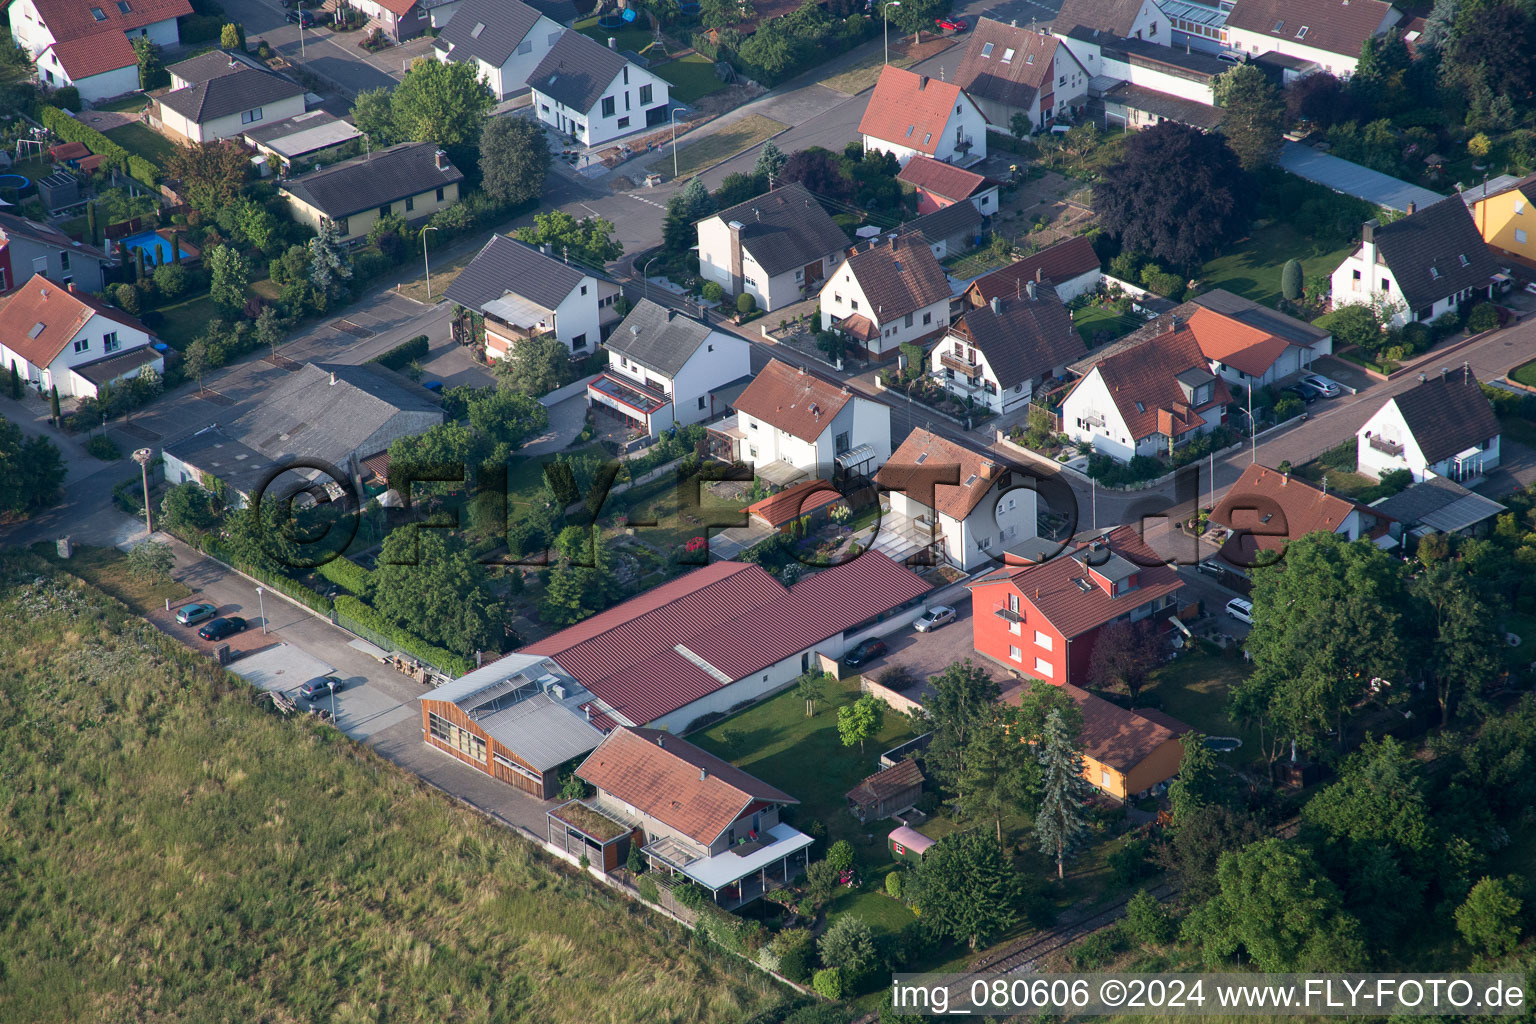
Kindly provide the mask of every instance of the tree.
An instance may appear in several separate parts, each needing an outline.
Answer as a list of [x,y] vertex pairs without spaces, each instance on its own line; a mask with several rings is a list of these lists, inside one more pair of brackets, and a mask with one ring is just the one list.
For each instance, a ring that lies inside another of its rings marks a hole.
[[971,949],[984,945],[1009,928],[1017,919],[1024,890],[1010,857],[989,836],[973,831],[950,833],[930,847],[907,887],[908,899],[939,934],[966,941]]
[[505,639],[505,603],[492,588],[485,565],[480,564],[456,533],[440,529],[395,529],[385,537],[374,574],[373,604],[376,610],[398,626],[461,656],[470,657],[477,651],[499,652]]
[[321,296],[330,297],[340,290],[342,282],[351,278],[352,269],[340,247],[334,222],[324,219],[316,236],[308,242],[309,266],[309,280]]
[[1093,195],[1104,229],[1130,251],[1155,258],[1184,271],[1192,271],[1206,261],[1222,244],[1239,236],[1249,225],[1254,203],[1252,182],[1221,134],[1206,134],[1170,120],[1129,137],[1121,159],[1107,168]]
[[249,281],[249,269],[244,256],[234,247],[220,243],[208,253],[208,263],[210,275],[210,297],[225,315],[233,317],[243,309]]
[[1091,789],[1083,776],[1084,764],[1066,720],[1058,710],[1053,710],[1047,718],[1038,756],[1043,770],[1042,798],[1035,825],[1042,852],[1055,858],[1059,879],[1064,879],[1064,862],[1086,835],[1086,803]]
[[817,701],[824,699],[826,687],[829,677],[825,672],[809,671],[797,678],[795,689],[796,696],[804,702],[806,717],[813,717]]
[[542,396],[569,382],[573,377],[569,350],[555,336],[546,334],[518,341],[513,348],[510,359],[504,360],[496,367],[497,386],[531,396]]
[[1150,673],[1162,661],[1162,642],[1149,619],[1136,622],[1112,622],[1101,629],[1094,641],[1089,666],[1089,676],[1095,685],[1109,689],[1124,690],[1130,698],[1130,706],[1134,707],[1141,689]]
[[211,367],[212,357],[208,341],[203,338],[198,338],[191,343],[183,354],[183,366],[186,374],[195,378],[198,382],[199,392],[203,391],[203,381],[206,371]]
[[760,69],[761,73],[771,81],[795,65],[801,51],[800,43],[789,32],[782,17],[761,22],[756,30],[739,46],[737,52],[742,61],[754,69]]
[[411,468],[442,467],[456,469],[468,466],[475,442],[474,434],[467,428],[457,423],[439,423],[418,435],[405,435],[394,440],[388,447],[391,464],[396,475],[403,479],[406,471]]
[[1512,876],[1508,882],[1484,876],[1472,889],[1465,900],[1455,911],[1456,926],[1465,941],[1486,955],[1493,957],[1505,956],[1518,945],[1521,932],[1520,913],[1523,902],[1514,894],[1524,888],[1521,879]]
[[534,226],[520,228],[517,233],[518,239],[533,245],[548,245],[556,259],[574,259],[598,266],[619,258],[623,252],[622,244],[610,238],[615,225],[600,217],[589,217],[578,221],[569,214],[559,210],[536,214]]
[[862,753],[866,740],[878,734],[883,725],[886,703],[874,694],[864,694],[851,704],[845,705],[837,709],[837,725],[840,738],[844,746],[852,746],[857,743]]
[[1492,149],[1492,143],[1486,134],[1479,132],[1466,142],[1469,155],[1480,160],[1488,156]]
[[239,27],[232,23],[225,23],[221,29],[220,44],[221,48],[228,50],[238,50],[242,49]]
[[934,734],[926,754],[926,761],[940,781],[964,799],[963,785],[968,744],[976,732],[995,715],[995,703],[1000,694],[998,685],[986,670],[975,666],[968,660],[953,664],[942,673],[931,678],[932,690],[925,702],[921,714],[923,727]]
[[165,527],[174,531],[191,529],[200,531],[209,530],[218,524],[218,515],[212,495],[197,482],[188,481],[169,489],[161,500],[161,522]]
[[126,561],[130,574],[140,581],[154,583],[168,580],[174,563],[174,556],[171,545],[147,540],[132,549],[127,556]]
[[839,874],[852,870],[855,862],[855,853],[851,843],[846,840],[838,840],[830,845],[825,859]]
[[352,111],[354,126],[366,136],[371,147],[381,148],[399,141],[394,120],[390,91],[384,87],[358,92]]
[[788,158],[771,139],[764,143],[760,150],[752,172],[754,176],[766,179],[772,188],[778,184],[777,178],[783,170]]
[[840,969],[850,986],[857,987],[860,978],[877,965],[877,952],[873,934],[868,924],[859,915],[846,913],[837,916],[820,938],[818,948],[824,967]]
[[542,618],[558,626],[574,625],[595,613],[600,607],[592,598],[594,575],[592,569],[563,560],[550,569],[544,599],[538,607]]
[[982,722],[969,743],[961,785],[961,808],[966,817],[993,818],[998,844],[1003,842],[1001,819],[1008,813],[1021,811],[1034,792],[1036,777],[1031,760],[1031,748],[1018,733],[1009,728],[1009,717],[1001,716]]
[[493,94],[481,78],[474,62],[445,62],[424,58],[415,59],[391,96],[391,124],[402,141],[432,142],[451,151],[473,146],[480,138],[484,122],[497,102]]
[[175,147],[164,168],[170,177],[181,182],[179,190],[192,207],[209,216],[214,216],[222,208],[233,205],[241,196],[250,167],[248,151],[237,143],[226,141]]
[[13,359],[10,365],[9,386],[10,396],[14,401],[20,401],[23,396],[23,387],[16,361]]
[[901,6],[885,6],[891,24],[897,27],[899,31],[915,35],[925,29],[929,29],[933,26],[935,19],[948,11],[950,7],[950,0],[917,0],[909,6],[906,0],[902,0]]
[[0,417],[0,511],[17,515],[29,513],[52,503],[66,475],[62,457],[57,447],[45,437],[27,437],[16,424]]
[[1156,862],[1176,875],[1183,889],[1193,898],[1207,897],[1214,892],[1216,868],[1222,854],[1245,846],[1262,837],[1262,831],[1252,818],[1221,804],[1212,803],[1188,810],[1181,819],[1176,817],[1173,828],[1164,831],[1162,841],[1154,848],[1153,855]]
[[240,205],[236,221],[236,234],[242,237],[255,249],[267,251],[277,238],[277,222],[275,217],[260,203],[250,199]]
[[1488,684],[1495,680],[1503,669],[1500,648],[1503,638],[1495,627],[1496,615],[1481,599],[1472,581],[1459,565],[1441,562],[1429,566],[1413,583],[1413,592],[1422,609],[1420,635],[1430,641],[1425,647],[1426,658],[1423,664],[1432,679],[1443,722],[1449,724],[1458,709],[1460,698],[1464,695],[1476,701]]
[[1125,925],[1128,932],[1138,941],[1152,945],[1164,945],[1172,941],[1177,933],[1177,928],[1163,905],[1145,889],[1141,889],[1127,902],[1125,910]]
[[470,424],[478,435],[476,446],[477,461],[494,464],[506,464],[527,438],[546,428],[549,422],[547,410],[533,397],[503,388],[486,388],[469,400],[467,411]]
[[145,91],[163,85],[168,77],[164,70],[159,46],[146,36],[132,38],[132,45],[134,50],[139,73],[140,88]]
[[1178,775],[1169,789],[1170,804],[1175,827],[1189,820],[1200,808],[1222,802],[1225,787],[1217,765],[1215,752],[1208,746],[1202,734],[1191,732],[1182,737],[1182,752]]
[[283,330],[275,308],[264,304],[254,323],[254,338],[257,344],[271,348],[273,361],[276,362],[278,357],[278,346],[283,339]]
[[781,172],[782,183],[799,182],[816,197],[835,202],[847,201],[852,198],[852,187],[850,181],[844,176],[842,163],[834,153],[819,147],[794,152],[786,161]]
[[1258,66],[1251,64],[1240,64],[1216,78],[1215,91],[1216,104],[1224,109],[1220,131],[1245,170],[1252,171],[1273,163],[1279,154],[1285,123],[1285,103],[1279,89],[1274,86]]
[[682,189],[674,193],[668,201],[663,226],[663,246],[669,252],[680,255],[696,242],[695,222],[715,212],[715,202],[701,178],[695,177]]
[[754,198],[764,193],[768,188],[766,176],[754,173],[733,172],[725,177],[713,194],[715,206],[722,209]]
[[542,194],[550,159],[550,154],[543,125],[532,118],[512,117],[498,117],[487,120],[481,132],[479,162],[484,190],[503,203],[513,205],[530,202],[539,198]]
[[1471,97],[1475,108],[1480,97],[1511,99],[1528,97],[1535,83],[1528,54],[1536,43],[1536,26],[1529,5],[1520,0],[1469,0],[1461,4],[1456,16],[1449,46],[1444,49],[1441,70],[1444,84]]
[[1282,268],[1281,281],[1281,289],[1283,297],[1288,301],[1299,301],[1303,293],[1303,268],[1298,260],[1291,258],[1286,261]]

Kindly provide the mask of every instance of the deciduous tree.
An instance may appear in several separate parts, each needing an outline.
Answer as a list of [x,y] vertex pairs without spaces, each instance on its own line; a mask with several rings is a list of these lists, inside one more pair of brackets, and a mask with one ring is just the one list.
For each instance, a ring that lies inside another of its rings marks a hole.
[[390,90],[383,88],[360,91],[355,98],[352,116],[355,127],[367,136],[369,147],[382,148],[398,141],[391,100]]
[[1467,943],[1481,952],[1494,957],[1506,955],[1518,945],[1521,933],[1520,915],[1522,902],[1515,894],[1524,888],[1522,880],[1514,876],[1508,881],[1484,877],[1474,886],[1464,902],[1455,910],[1455,921],[1458,930]]
[[570,381],[573,377],[569,350],[554,335],[542,335],[520,341],[514,346],[510,359],[504,360],[496,367],[495,373],[499,387],[530,396],[542,396]]
[[855,701],[837,709],[837,725],[840,738],[844,746],[858,745],[862,753],[866,740],[878,734],[883,725],[886,703],[874,694],[864,694]]
[[222,208],[236,202],[241,196],[250,166],[248,152],[238,144],[228,140],[176,147],[165,168],[168,175],[181,182],[180,192],[192,207],[212,217]]
[[796,696],[804,702],[806,717],[814,717],[816,702],[825,698],[826,688],[829,678],[826,673],[817,671],[808,671],[797,678],[795,689]]
[[65,478],[64,464],[58,448],[45,437],[26,437],[18,426],[8,420],[0,419],[0,512],[26,514],[53,503]]
[[1024,889],[1009,856],[990,837],[978,832],[969,831],[947,834],[929,849],[907,888],[909,901],[922,912],[923,918],[941,934],[967,942],[971,950],[985,944],[1008,929],[1018,918]]
[[212,495],[197,482],[188,481],[169,489],[161,500],[161,523],[169,529],[209,530],[218,524],[218,515]]
[[391,120],[395,131],[402,141],[432,142],[456,154],[460,158],[479,141],[484,123],[496,101],[488,86],[480,78],[475,62],[443,62],[428,58],[417,58],[391,95]]
[[126,560],[130,573],[139,580],[152,583],[168,580],[174,563],[174,554],[169,544],[146,540],[129,551]]
[[481,132],[479,162],[484,190],[505,204],[522,204],[536,199],[542,194],[550,159],[550,153],[542,124],[530,118],[514,117],[498,117],[487,120]]
[[1089,676],[1096,686],[1126,692],[1133,708],[1148,676],[1162,660],[1162,641],[1149,619],[1136,622],[1113,622],[1102,628],[1095,639],[1089,666]]
[[244,306],[246,292],[249,285],[249,269],[244,256],[231,245],[219,244],[207,253],[210,276],[210,297],[224,315],[230,317],[238,316]]
[[1486,688],[1496,681],[1503,668],[1500,654],[1503,637],[1494,626],[1495,616],[1460,565],[1442,561],[1431,564],[1412,586],[1423,613],[1421,636],[1427,640],[1424,665],[1433,681],[1443,723],[1451,721],[1465,697],[1476,703]]
[[385,537],[375,573],[374,608],[399,626],[461,656],[472,656],[477,650],[499,652],[505,639],[505,603],[491,588],[486,567],[479,563],[456,533],[448,530],[406,528],[393,530]]
[[968,745],[981,726],[996,713],[996,703],[1001,690],[988,672],[967,659],[962,663],[956,663],[931,679],[932,691],[924,703],[922,714],[924,727],[934,735],[926,754],[926,761],[940,780],[964,799],[963,785]]
[[548,245],[556,259],[570,258],[598,266],[619,258],[623,252],[622,244],[612,239],[614,224],[600,217],[590,217],[579,220],[559,209],[535,215],[535,225],[520,228],[516,234],[519,239],[534,245]]

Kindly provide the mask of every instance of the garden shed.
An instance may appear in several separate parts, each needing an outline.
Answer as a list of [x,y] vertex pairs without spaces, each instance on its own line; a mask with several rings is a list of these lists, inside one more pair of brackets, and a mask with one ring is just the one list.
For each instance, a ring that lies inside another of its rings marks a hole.
[[924,778],[917,760],[909,758],[867,777],[846,794],[849,810],[861,823],[888,818],[915,805],[921,794]]
[[894,860],[916,863],[921,862],[928,849],[933,845],[935,841],[912,828],[905,826],[901,826],[892,831],[888,837],[888,848]]

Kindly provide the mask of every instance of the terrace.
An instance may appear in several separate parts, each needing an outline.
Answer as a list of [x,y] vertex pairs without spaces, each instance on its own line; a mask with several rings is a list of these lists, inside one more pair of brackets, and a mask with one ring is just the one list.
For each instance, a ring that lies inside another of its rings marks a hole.
[[1391,456],[1401,458],[1406,453],[1403,443],[1386,440],[1378,435],[1369,437],[1369,447]]
[[738,843],[722,853],[700,858],[690,846],[670,837],[660,839],[644,847],[642,851],[654,865],[684,876],[710,890],[717,904],[727,910],[734,910],[776,889],[786,886],[808,865],[809,849],[815,840],[783,823],[770,827],[760,839]]

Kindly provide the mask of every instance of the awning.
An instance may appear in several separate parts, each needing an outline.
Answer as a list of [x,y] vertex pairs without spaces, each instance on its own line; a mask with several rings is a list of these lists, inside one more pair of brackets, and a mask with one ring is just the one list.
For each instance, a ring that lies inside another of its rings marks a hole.
[[547,328],[552,311],[511,293],[506,293],[501,297],[484,304],[481,311],[509,325],[530,330]]
[[683,874],[709,889],[718,890],[771,866],[777,865],[786,858],[809,848],[815,840],[782,823],[768,829],[766,834],[772,841],[762,845],[748,844],[754,847],[744,856],[729,851],[707,858],[696,860],[681,868]]
[[765,482],[776,486],[787,487],[804,479],[808,478],[809,474],[804,470],[782,460],[754,465],[754,474]]
[[870,443],[862,443],[852,448],[848,451],[836,457],[836,461],[841,468],[847,470],[873,460],[875,456],[875,451]]

